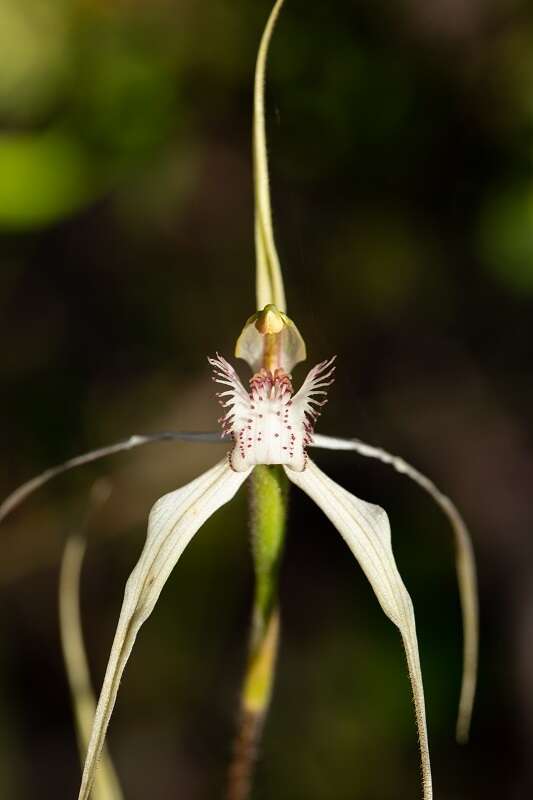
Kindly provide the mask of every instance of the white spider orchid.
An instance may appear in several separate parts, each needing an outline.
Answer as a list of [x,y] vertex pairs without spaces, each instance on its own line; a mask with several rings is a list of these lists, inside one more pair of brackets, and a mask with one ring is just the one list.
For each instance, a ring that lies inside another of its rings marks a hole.
[[[423,687],[413,606],[395,562],[387,513],[378,506],[359,499],[328,477],[308,456],[308,447],[355,451],[361,455],[378,459],[417,482],[439,505],[450,520],[455,536],[458,576],[464,627],[463,676],[457,728],[457,739],[464,741],[468,734],[476,683],[478,638],[476,573],[472,548],[467,529],[456,507],[430,480],[401,459],[357,440],[314,435],[314,426],[334,373],[333,358],[313,367],[297,392],[293,391],[291,373],[294,366],[306,358],[305,342],[286,312],[283,282],[275,245],[271,219],[264,117],[264,79],[269,40],[283,0],[276,1],[260,43],[255,76],[253,153],[254,157],[257,313],[249,318],[238,340],[235,355],[248,363],[253,373],[247,390],[230,364],[220,355],[210,359],[215,381],[224,387],[217,397],[223,406],[222,433],[164,433],[135,437],[67,461],[18,488],[0,507],[0,521],[38,487],[66,470],[119,451],[166,439],[228,442],[232,445],[223,459],[197,479],[157,500],[150,513],[146,542],[138,562],[126,583],[123,603],[93,723],[78,800],[89,800],[120,682],[138,632],[152,612],[166,582],[187,545],[209,517],[230,500],[256,467],[280,465],[289,481],[301,489],[319,506],[346,542],[365,573],[386,616],[398,627],[403,642],[414,701],[421,759],[424,800],[433,798]],[[276,646],[277,616],[273,614],[266,638],[270,647],[253,667],[269,694],[271,663]]]
[[[307,455],[309,445],[344,449],[353,448],[366,455],[376,455],[412,477],[418,474],[404,463],[357,442],[320,436],[313,442],[313,430],[319,407],[324,404],[327,387],[332,383],[333,359],[322,362],[312,369],[298,391],[294,394],[289,371],[304,353],[302,340],[294,324],[271,303],[249,320],[238,342],[236,354],[246,359],[254,371],[247,391],[231,365],[221,356],[209,359],[214,369],[214,380],[226,387],[218,396],[225,410],[221,420],[225,442],[229,436],[233,446],[220,462],[187,485],[160,498],[150,513],[145,548],[126,585],[124,600],[98,705],[79,797],[83,800],[88,798],[122,675],[139,629],[152,612],[164,585],[185,548],[207,519],[232,498],[257,465],[282,465],[288,479],[306,493],[323,511],[340,533],[355,556],[371,584],[384,612],[399,629],[405,649],[413,693],[422,764],[424,799],[432,798],[431,779],[423,688],[412,602],[399,574],[392,551],[389,521],[384,509],[356,497],[329,478]],[[463,581],[463,600],[470,616],[473,610],[471,552],[458,516],[455,521],[460,547],[460,563],[468,579]],[[460,726],[467,729],[472,699],[475,657],[472,651],[467,655]],[[440,504],[452,515],[456,513],[448,500],[438,494]],[[417,480],[435,496],[436,490],[420,476]],[[469,648],[475,648],[470,622],[467,626]],[[262,345],[264,357],[257,356]]]
[[385,614],[398,627],[404,644],[414,701],[422,765],[424,800],[432,798],[431,778],[424,697],[413,606],[395,563],[387,514],[381,507],[359,499],[330,479],[306,454],[309,447],[356,451],[362,455],[379,459],[413,479],[435,499],[451,521],[456,536],[458,574],[464,621],[464,656],[463,679],[457,730],[459,740],[467,737],[475,688],[477,657],[477,613],[475,568],[468,532],[455,506],[432,482],[401,459],[356,440],[314,435],[314,424],[326,399],[327,388],[333,381],[333,359],[319,363],[308,374],[298,392],[294,393],[289,371],[306,353],[299,331],[286,314],[270,304],[249,319],[237,343],[236,355],[246,360],[254,371],[247,391],[231,365],[221,355],[209,360],[214,369],[214,380],[225,388],[217,394],[225,412],[221,419],[223,435],[211,433],[166,433],[136,437],[66,462],[22,486],[0,506],[0,521],[31,492],[62,471],[112,453],[164,439],[231,442],[231,448],[220,462],[187,485],[158,499],[149,516],[147,539],[139,560],[126,585],[124,599],[96,712],[78,800],[88,800],[123,672],[140,628],[152,612],[162,590],[183,551],[206,520],[232,498],[257,465],[282,465],[287,478],[315,501],[343,537],[365,573]]

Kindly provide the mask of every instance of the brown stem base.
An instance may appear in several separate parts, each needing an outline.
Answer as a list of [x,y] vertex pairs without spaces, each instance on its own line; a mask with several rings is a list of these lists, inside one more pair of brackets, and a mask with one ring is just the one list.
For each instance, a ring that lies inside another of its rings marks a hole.
[[245,710],[241,714],[238,731],[234,746],[232,759],[228,773],[226,800],[249,800],[253,774],[257,759],[265,715],[261,712]]

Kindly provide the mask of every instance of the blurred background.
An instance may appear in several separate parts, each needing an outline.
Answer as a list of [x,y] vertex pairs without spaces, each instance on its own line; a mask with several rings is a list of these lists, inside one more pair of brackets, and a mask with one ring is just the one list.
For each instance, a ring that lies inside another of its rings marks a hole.
[[[533,584],[532,533],[533,443],[531,438],[533,270],[533,7],[524,0],[401,0],[324,3],[288,0],[272,45],[267,103],[275,227],[287,285],[290,312],[307,341],[310,361],[295,370],[297,384],[310,364],[337,353],[337,380],[318,431],[361,438],[405,456],[455,499],[470,524],[479,561],[482,641],[480,683],[470,745],[460,749],[453,740],[460,680],[461,636],[451,537],[446,520],[418,488],[385,467],[351,454],[315,453],[316,461],[349,490],[389,510],[397,559],[416,607],[437,796],[443,800],[529,797],[533,786]],[[250,150],[252,86],[255,53],[271,3],[263,0],[0,0],[0,374],[1,496],[50,464],[135,433],[170,429],[214,429],[219,412],[205,357],[219,351],[229,357],[244,320],[254,311],[253,201]],[[304,496],[293,493],[282,581],[283,638],[274,702],[264,736],[253,797],[259,800],[391,800],[420,797],[416,734],[401,643],[341,538]],[[63,542],[85,516],[90,486],[97,477],[109,476],[114,492],[92,523],[81,591],[85,632],[95,683],[100,686],[127,576],[143,544],[148,509],[159,496],[193,478],[222,455],[217,445],[157,444],[70,473],[36,495],[2,525],[0,652],[0,795],[5,798],[76,797],[80,770],[58,635],[57,580]],[[180,562],[139,639],[122,685],[108,740],[127,799],[221,798],[237,714],[239,683],[245,659],[252,581],[245,491],[200,532]]]

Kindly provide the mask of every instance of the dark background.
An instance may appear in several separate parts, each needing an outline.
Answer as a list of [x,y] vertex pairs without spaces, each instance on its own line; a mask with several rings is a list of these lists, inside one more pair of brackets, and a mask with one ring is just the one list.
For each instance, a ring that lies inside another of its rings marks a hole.
[[[337,353],[337,380],[318,431],[358,437],[404,455],[454,498],[471,526],[479,563],[482,635],[480,682],[470,745],[459,749],[452,738],[460,680],[461,636],[451,537],[446,520],[417,487],[380,465],[351,454],[315,453],[316,461],[349,490],[388,509],[398,561],[417,612],[436,794],[441,800],[526,799],[533,788],[530,759],[533,730],[533,563],[531,556],[533,457],[531,436],[533,269],[533,7],[524,0],[400,0],[328,3],[288,0],[272,45],[267,105],[275,225],[291,314],[308,342],[309,362],[294,372],[297,385],[311,364]],[[253,201],[250,152],[251,90],[256,49],[270,5],[262,0],[115,0],[0,0],[0,375],[1,495],[52,463],[139,431],[213,428],[219,415],[205,357],[218,351],[231,358],[235,338],[254,307]],[[282,581],[283,640],[274,702],[265,734],[253,797],[259,800],[391,800],[420,797],[416,736],[401,643],[339,535],[303,495],[293,493]],[[216,446],[158,444],[86,468],[53,483],[2,525],[0,653],[0,794],[7,798],[75,798],[80,769],[58,639],[57,581],[62,542],[85,515],[90,485],[99,476],[111,476],[115,492],[92,524],[82,590],[85,633],[96,685],[101,682],[126,579],[142,547],[147,512],[157,497],[195,477],[222,455]],[[203,528],[179,564],[141,635],[125,675],[109,735],[110,746],[127,799],[220,798],[231,747],[252,590],[245,491]]]

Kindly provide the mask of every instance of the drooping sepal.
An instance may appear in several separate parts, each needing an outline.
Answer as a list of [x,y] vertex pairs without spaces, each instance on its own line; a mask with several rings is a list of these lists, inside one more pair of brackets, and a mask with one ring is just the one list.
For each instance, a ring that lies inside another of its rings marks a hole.
[[432,480],[401,458],[382,449],[358,440],[318,435],[313,438],[312,445],[319,448],[355,451],[363,456],[377,459],[390,466],[399,473],[405,475],[420,486],[437,503],[449,520],[455,537],[457,577],[463,618],[463,673],[456,731],[457,740],[461,743],[467,742],[468,738],[476,690],[479,652],[479,609],[476,562],[472,540],[465,521],[452,500],[439,489]]
[[182,488],[165,495],[156,502],[150,514],[146,542],[138,562],[126,584],[123,603],[97,707],[87,753],[78,800],[89,800],[107,729],[113,710],[122,676],[140,628],[151,613],[167,580],[183,551],[197,531],[214,512],[231,499],[248,476],[250,470],[236,474],[224,460]]
[[413,695],[421,761],[424,800],[432,800],[433,794],[427,732],[424,694],[413,605],[399,573],[392,550],[390,527],[386,512],[378,506],[359,499],[329,478],[309,459],[307,469],[300,473],[284,468],[288,478],[315,501],[342,536],[366,575],[385,614],[399,629],[404,646]]

